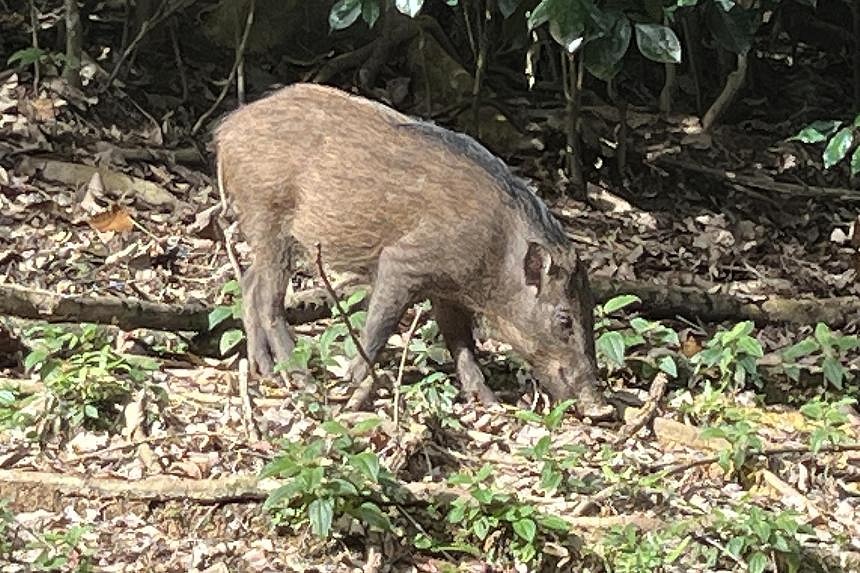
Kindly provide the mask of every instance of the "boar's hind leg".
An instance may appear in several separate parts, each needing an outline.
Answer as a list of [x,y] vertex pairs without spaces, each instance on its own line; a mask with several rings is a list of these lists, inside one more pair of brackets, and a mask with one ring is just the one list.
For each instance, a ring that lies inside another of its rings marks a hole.
[[258,255],[254,263],[244,274],[242,281],[244,315],[243,320],[247,338],[248,354],[252,369],[265,376],[272,374],[275,361],[286,362],[290,357],[294,344],[284,316],[284,299],[289,275],[287,269],[281,268],[281,262],[273,263]]
[[473,325],[472,312],[458,304],[434,298],[432,304],[439,328],[455,364],[458,377],[463,391],[470,399],[474,397],[484,404],[496,403],[497,399],[492,391],[485,383],[485,379],[474,355],[475,343],[472,329]]

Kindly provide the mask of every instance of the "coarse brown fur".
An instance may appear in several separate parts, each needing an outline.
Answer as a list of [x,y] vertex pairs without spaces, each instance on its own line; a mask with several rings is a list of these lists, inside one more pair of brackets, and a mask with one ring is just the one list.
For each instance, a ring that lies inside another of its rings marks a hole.
[[[603,418],[609,411],[594,388],[595,373],[590,294],[585,273],[563,232],[541,201],[496,158],[471,138],[409,117],[387,107],[333,88],[312,84],[294,84],[235,111],[220,124],[215,135],[220,180],[236,206],[241,227],[254,251],[255,260],[243,278],[249,355],[258,370],[269,373],[274,362],[286,360],[294,346],[280,307],[291,272],[296,245],[311,250],[320,243],[324,262],[335,270],[365,273],[375,281],[362,343],[373,361],[405,309],[414,300],[429,297],[466,392],[488,402],[494,399],[473,356],[472,313],[482,313],[501,336],[534,363],[543,381],[556,398],[577,397],[581,412]],[[367,374],[367,365],[359,358],[352,365],[351,374],[356,382]]]

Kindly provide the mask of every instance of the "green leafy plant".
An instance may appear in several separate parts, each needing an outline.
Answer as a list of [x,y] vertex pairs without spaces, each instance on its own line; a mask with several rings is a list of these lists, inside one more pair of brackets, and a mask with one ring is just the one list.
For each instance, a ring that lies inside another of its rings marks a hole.
[[787,375],[795,382],[799,379],[802,368],[812,372],[818,369],[823,373],[825,382],[839,390],[843,390],[843,381],[847,378],[849,371],[845,365],[849,359],[849,353],[860,348],[860,337],[853,335],[845,335],[832,331],[825,323],[817,323],[813,335],[802,340],[781,351],[782,365]]
[[5,388],[0,388],[0,428],[7,427],[25,428],[32,424],[32,416],[25,412],[24,408],[29,399],[27,396],[13,389]]
[[7,555],[12,549],[12,525],[14,522],[14,516],[8,508],[8,500],[4,498],[0,498],[0,556]]
[[762,451],[763,444],[756,432],[756,427],[750,420],[740,419],[713,427],[706,428],[701,435],[703,439],[721,438],[727,441],[729,446],[718,451],[718,463],[726,474],[732,475],[740,471],[750,457]]
[[[325,372],[332,369],[345,368],[351,358],[355,357],[358,353],[355,343],[350,335],[347,327],[340,315],[337,305],[333,305],[331,310],[333,319],[329,326],[317,337],[299,336],[289,363],[277,365],[276,370],[295,369],[304,371],[311,370]],[[361,329],[364,324],[367,314],[365,310],[353,311],[354,307],[360,303],[367,295],[367,291],[361,289],[355,291],[340,304],[348,315],[348,321],[355,332]]]
[[33,568],[38,571],[75,571],[81,573],[92,571],[91,548],[87,546],[83,538],[87,531],[85,527],[74,525],[65,530],[50,531],[40,535],[34,540],[28,543],[28,548],[40,550],[33,561]]
[[856,399],[850,397],[834,402],[827,402],[817,398],[810,401],[800,408],[800,412],[812,421],[815,427],[810,436],[810,446],[813,452],[817,453],[826,442],[835,445],[848,441],[849,437],[848,429],[850,421],[845,411],[846,407],[857,403]]
[[42,64],[51,64],[59,67],[65,60],[65,54],[58,52],[50,52],[38,47],[31,46],[17,51],[10,55],[7,61],[7,65],[17,65],[22,67],[26,67],[37,63]]
[[337,519],[347,516],[376,529],[388,530],[392,527],[388,517],[378,504],[378,500],[385,499],[396,483],[391,475],[381,464],[376,454],[369,450],[360,438],[374,429],[381,422],[376,418],[371,418],[348,428],[332,419],[319,426],[326,436],[285,443],[279,456],[264,468],[261,477],[277,477],[287,481],[269,495],[263,506],[278,524],[286,524],[296,530],[309,526],[314,535],[324,538],[328,537]]
[[586,451],[585,447],[577,444],[566,444],[560,447],[553,443],[552,435],[544,435],[532,447],[520,449],[519,453],[527,458],[542,463],[541,472],[538,488],[542,491],[549,494],[562,490],[580,493],[584,490],[584,485],[579,479],[572,476],[572,471],[581,465],[582,458]]
[[[329,16],[329,25],[332,30],[340,30],[352,26],[360,17],[369,27],[373,27],[383,10],[392,5],[400,12],[413,18],[419,14],[424,4],[424,0],[370,0],[339,0],[332,6]],[[449,6],[457,5],[457,0],[445,0]]]
[[[464,471],[449,478],[449,483],[466,488],[468,495],[452,501],[447,517],[448,522],[459,527],[455,534],[458,549],[477,555],[485,554],[491,562],[507,556],[522,564],[538,564],[543,557],[541,549],[544,543],[553,538],[554,534],[568,532],[570,526],[566,521],[556,516],[546,515],[537,511],[533,505],[521,502],[514,495],[497,490],[490,479],[495,470],[489,463],[476,472]],[[491,535],[494,541],[488,549],[484,543]]]
[[813,532],[799,521],[800,514],[792,511],[773,512],[750,505],[744,504],[727,512],[717,507],[714,511],[714,519],[710,527],[717,533],[723,542],[726,552],[736,560],[745,562],[750,573],[762,573],[770,565],[777,571],[785,571],[790,573],[799,572],[801,548],[799,535]]
[[[226,300],[229,304],[221,304],[214,307],[208,315],[208,325],[210,332],[227,319],[242,320],[242,307],[241,288],[238,280],[230,280],[221,287],[220,296],[222,301]],[[226,354],[242,341],[245,337],[243,330],[234,328],[224,331],[221,335],[219,343],[219,350],[222,356]]]
[[860,171],[860,146],[854,146],[860,126],[860,114],[858,114],[850,125],[844,125],[845,121],[837,120],[822,120],[816,121],[805,127],[789,140],[794,140],[809,144],[816,144],[827,142],[822,153],[822,159],[825,170],[833,167],[848,157],[849,151],[854,147],[849,161],[851,177],[855,177]]
[[669,527],[652,531],[642,531],[632,524],[614,527],[603,537],[592,551],[599,555],[607,570],[616,573],[639,573],[668,570],[697,543],[687,531],[688,527],[684,522]]
[[151,372],[157,368],[157,363],[150,358],[120,354],[109,345],[106,332],[98,326],[86,324],[76,331],[68,331],[52,326],[39,325],[25,332],[34,349],[25,357],[25,368],[38,373],[48,391],[53,410],[74,427],[84,424],[92,427],[108,428],[116,414],[116,405],[124,403],[129,399],[133,389],[138,387],[149,378]]
[[[611,315],[633,304],[642,302],[636,295],[620,295],[595,308],[595,329],[596,337],[595,346],[599,358],[611,370],[624,367],[631,360],[643,367],[643,375],[650,378],[658,369],[673,377],[677,376],[677,365],[675,359],[666,348],[671,346],[678,347],[680,343],[676,331],[657,322],[648,320],[637,316],[630,319],[625,328],[609,329],[613,322]],[[629,353],[630,349],[636,352]]]
[[736,324],[731,330],[717,332],[711,339],[706,342],[703,349],[692,357],[690,361],[695,367],[694,375],[716,371],[719,381],[724,387],[732,383],[739,387],[743,386],[748,380],[760,386],[760,381],[757,371],[757,360],[763,356],[763,349],[760,342],[752,335],[754,325],[750,320]]
[[442,427],[447,427],[458,429],[462,427],[458,419],[452,415],[454,403],[458,394],[458,390],[452,383],[449,376],[442,372],[435,372],[421,378],[418,382],[403,386],[402,393],[406,401],[407,407],[412,414],[418,416],[422,415],[429,416],[438,420]]

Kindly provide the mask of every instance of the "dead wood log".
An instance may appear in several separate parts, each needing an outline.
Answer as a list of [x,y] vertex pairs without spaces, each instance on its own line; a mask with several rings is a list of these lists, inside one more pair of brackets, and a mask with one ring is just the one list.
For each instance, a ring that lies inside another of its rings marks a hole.
[[662,166],[672,167],[701,174],[733,184],[760,189],[798,198],[821,198],[825,197],[837,200],[856,201],[860,200],[860,191],[844,188],[796,184],[777,181],[766,175],[747,175],[720,168],[714,168],[664,156],[653,158],[652,163]]
[[[164,502],[169,501],[190,501],[202,504],[244,503],[257,503],[265,500],[269,493],[284,484],[280,479],[260,479],[253,475],[242,475],[210,479],[193,479],[162,475],[149,477],[134,481],[107,477],[87,477],[55,473],[12,469],[0,470],[0,491],[10,490],[12,504],[30,500],[32,488],[46,488],[59,493],[81,497],[116,498]],[[566,518],[572,529],[600,529],[632,523],[644,529],[656,529],[663,525],[661,520],[640,512],[627,515],[607,516],[565,517],[564,512],[558,513],[553,501],[530,496],[528,500],[539,506],[553,507],[555,514]],[[465,494],[465,491],[438,483],[415,482],[402,484],[403,493],[418,504],[439,503],[445,504]],[[16,494],[26,499],[15,500]],[[44,499],[48,496],[40,495],[37,499]]]
[[[619,281],[595,276],[590,282],[596,298],[604,301],[621,294],[636,294],[642,301],[639,310],[645,315],[655,319],[683,316],[697,318],[706,322],[750,320],[760,324],[773,323],[813,324],[820,322],[838,328],[860,318],[860,300],[856,297],[836,297],[821,299],[797,299],[774,296],[755,301],[720,293],[711,293],[692,287],[662,285],[640,281]],[[170,304],[107,296],[64,295],[17,285],[0,285],[0,314],[53,323],[94,323],[114,325],[124,330],[143,328],[175,332],[204,332],[208,330],[208,315],[211,309],[199,303]],[[304,324],[330,316],[328,294],[322,289],[311,289],[295,294],[287,304],[287,320],[292,324]],[[229,321],[224,327],[241,328],[240,321]],[[343,292],[348,294],[357,287],[353,286]]]
[[[189,303],[181,304],[171,304],[108,296],[67,295],[16,285],[0,285],[0,314],[53,323],[93,323],[114,325],[124,330],[142,328],[175,332],[203,332],[208,330],[208,315],[211,310],[202,304]],[[310,290],[295,294],[287,310],[287,319],[292,324],[308,323],[330,315],[324,292]],[[225,326],[240,328],[241,322],[227,320]]]
[[775,323],[812,324],[823,322],[836,329],[860,318],[860,298],[851,296],[816,299],[807,299],[772,296],[756,301],[743,299],[737,296],[720,293],[711,293],[692,287],[663,285],[638,281],[617,281],[595,276],[591,282],[597,300],[606,300],[621,294],[636,294],[642,301],[639,310],[645,315],[654,319],[673,318],[678,316],[695,317],[703,321],[712,322],[750,320],[759,324]]

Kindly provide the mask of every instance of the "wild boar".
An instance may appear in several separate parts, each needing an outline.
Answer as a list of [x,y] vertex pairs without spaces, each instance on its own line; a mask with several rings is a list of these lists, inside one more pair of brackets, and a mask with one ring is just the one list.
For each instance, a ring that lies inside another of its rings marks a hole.
[[[298,247],[313,253],[319,243],[325,264],[334,270],[365,274],[373,283],[361,342],[372,363],[412,302],[429,298],[441,333],[453,358],[463,392],[487,404],[496,401],[474,356],[473,317],[479,312],[499,339],[508,343],[532,365],[541,383],[556,400],[575,398],[579,415],[597,419],[610,418],[614,411],[597,391],[593,328],[593,303],[585,270],[562,228],[541,200],[496,157],[470,137],[409,117],[381,104],[328,86],[295,83],[230,113],[214,131],[219,183],[238,211],[240,228],[251,246],[255,260],[242,277],[245,325],[250,362],[257,373],[270,374],[275,363],[289,359],[295,343],[284,316],[283,301]],[[353,385],[361,382],[369,372],[368,364],[358,355],[348,370]]]

